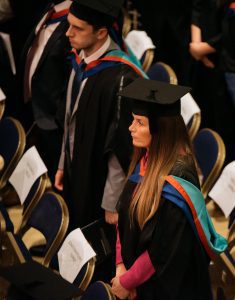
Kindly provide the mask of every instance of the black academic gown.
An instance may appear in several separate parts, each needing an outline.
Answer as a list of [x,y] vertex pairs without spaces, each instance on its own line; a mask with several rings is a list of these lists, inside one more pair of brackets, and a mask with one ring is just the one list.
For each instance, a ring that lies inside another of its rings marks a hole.
[[[128,213],[130,200],[137,183],[130,182],[129,180],[123,191],[118,205],[119,217],[119,231],[121,246],[121,253],[124,265],[128,270],[134,262],[144,251],[148,250],[151,261],[156,271],[154,275],[148,280],[137,288],[137,299],[152,300],[160,299],[163,300],[187,300],[185,299],[206,300],[211,299],[210,283],[208,269],[208,258],[202,249],[187,220],[181,209],[171,202],[162,198],[160,205],[154,217],[144,226],[142,231],[135,222],[131,227]],[[188,176],[180,176],[185,179],[192,179],[192,172],[188,172]],[[178,166],[174,172],[174,176],[179,170]],[[191,180],[192,183],[197,183],[197,180]],[[182,175],[182,168],[179,173]]]
[[119,65],[102,71],[89,77],[86,83],[80,99],[78,109],[76,113],[76,124],[74,145],[73,158],[71,164],[71,177],[68,173],[68,166],[65,159],[64,176],[64,188],[65,198],[68,204],[70,215],[70,229],[84,226],[103,216],[104,211],[101,207],[102,198],[107,175],[109,158],[112,154],[116,155],[123,170],[127,170],[132,149],[132,145],[128,129],[132,118],[130,104],[126,101],[119,101],[117,95],[119,89],[121,77],[124,76],[123,87],[135,79],[138,75],[127,65]]
[[[71,69],[70,64],[67,58],[71,47],[65,34],[69,26],[67,21],[62,21],[53,32],[46,44],[35,71],[32,77],[31,85],[32,91],[32,98],[30,104],[32,103],[33,117],[36,122],[39,118],[44,118],[53,122],[59,123],[62,128],[63,125],[65,110],[65,103],[67,83]],[[19,75],[21,90],[21,98],[23,98],[23,81],[27,54],[35,37],[35,28],[30,35],[26,43],[22,52]],[[24,125],[24,120],[22,120]]]
[[21,59],[19,73],[19,85],[21,105],[21,113],[19,119],[23,125],[26,131],[32,126],[35,121],[37,125],[28,137],[28,144],[36,146],[42,158],[48,169],[49,176],[53,183],[55,174],[57,170],[60,155],[63,132],[64,120],[66,101],[66,92],[68,79],[71,68],[70,63],[67,58],[71,47],[68,39],[65,34],[69,26],[67,20],[63,20],[56,28],[48,40],[44,48],[31,80],[31,84],[32,96],[30,100],[27,104],[23,103],[24,74],[27,55],[35,37],[35,28],[31,33],[23,49]]

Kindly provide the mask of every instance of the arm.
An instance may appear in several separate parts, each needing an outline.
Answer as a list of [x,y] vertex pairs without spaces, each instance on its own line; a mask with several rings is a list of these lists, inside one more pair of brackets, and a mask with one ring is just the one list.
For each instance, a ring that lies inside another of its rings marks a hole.
[[[65,137],[67,133],[66,127],[65,127],[65,132],[64,133],[62,145],[61,149],[61,153],[58,166],[58,169],[56,173],[55,178],[54,186],[60,191],[64,190],[63,189],[63,177],[64,173],[63,168],[64,170],[65,153]],[[67,125],[66,124],[67,119],[65,119],[65,126]]]
[[116,228],[117,233],[116,248],[116,277],[112,279],[112,287],[113,293],[117,295],[120,299],[124,299],[124,298],[128,297],[129,300],[137,298],[136,297],[136,291],[135,289],[129,290],[125,289],[120,283],[120,276],[126,273],[127,271],[124,264],[122,260],[121,251],[121,246],[119,233],[118,224]]
[[197,60],[200,60],[205,56],[209,54],[214,53],[216,50],[206,42],[195,42],[191,43],[190,44],[190,51],[191,55]]
[[107,223],[113,224],[117,224],[118,216],[118,215],[116,211],[116,205],[124,185],[125,179],[125,175],[115,155],[112,155],[109,160],[108,165],[108,173],[104,190],[101,207],[105,210],[105,218]]
[[157,223],[151,239],[151,242],[148,247],[135,261],[128,271],[119,277],[115,277],[113,281],[115,284],[113,291],[129,290],[137,287],[147,281],[156,273],[160,281],[172,282],[172,289],[168,294],[174,296],[182,286],[184,277],[188,270],[188,267],[192,262],[194,247],[194,238],[193,233],[183,212],[175,204],[165,201],[161,213],[161,223]]
[[118,266],[118,265],[123,263],[122,257],[121,254],[121,246],[119,233],[118,224],[116,227],[117,240],[116,238],[116,266]]
[[[122,257],[121,254],[121,246],[118,225],[116,228],[117,232],[116,249],[116,279],[113,279],[115,280],[117,286],[118,283],[127,290],[131,291],[139,285],[148,280],[155,272],[155,270],[152,264],[149,256],[148,251],[146,251],[137,258],[137,259],[128,271],[126,269],[123,263]],[[116,280],[118,276],[119,280]]]
[[128,299],[135,299],[136,295],[136,290],[135,288],[143,283],[149,279],[155,272],[155,270],[152,264],[149,256],[147,251],[146,251],[141,255],[139,256],[132,266],[128,271],[123,270],[125,274],[118,275],[120,274],[116,274],[116,277],[112,279],[112,291],[115,295],[121,299],[126,299],[128,296]]
[[197,25],[193,24],[191,24],[191,41],[192,43],[196,43],[201,42],[201,30]]
[[202,43],[202,34],[200,26],[200,10],[201,12],[200,4],[200,0],[199,1],[195,0],[192,16],[191,33],[191,42],[189,46],[189,51],[193,58],[197,60],[201,60],[204,65],[210,68],[214,68],[214,63],[205,56],[209,54],[215,52],[207,43]]
[[120,283],[125,289],[130,290],[131,290],[142,284],[148,280],[155,272],[155,269],[151,261],[148,251],[147,250],[139,256],[129,270],[125,273],[119,277],[120,281]]

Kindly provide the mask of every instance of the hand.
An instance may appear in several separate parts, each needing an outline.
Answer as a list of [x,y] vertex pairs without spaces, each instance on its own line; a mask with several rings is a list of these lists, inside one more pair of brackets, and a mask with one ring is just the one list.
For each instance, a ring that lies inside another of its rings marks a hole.
[[128,298],[129,300],[133,300],[136,299],[137,295],[136,289],[134,289],[130,291],[130,294]]
[[204,53],[202,53],[201,42],[192,42],[194,43],[190,43],[189,47],[189,51],[192,56],[195,60],[201,60],[202,56],[206,54]]
[[115,225],[118,223],[118,213],[114,212],[111,212],[106,210],[105,213],[105,221],[110,224]]
[[214,63],[205,56],[201,59],[201,60],[204,65],[209,68],[214,68],[215,67]]
[[189,47],[189,51],[193,58],[195,58],[197,60],[201,60],[207,55],[215,52],[216,51],[215,48],[214,48],[207,43],[205,42],[192,42],[194,43],[190,43]]
[[124,264],[122,263],[121,263],[117,265],[116,268],[116,277],[118,277],[125,273],[127,271]]
[[64,190],[63,189],[63,179],[64,171],[59,169],[58,169],[55,176],[55,181],[54,186],[60,191]]
[[130,293],[130,291],[126,290],[120,283],[119,277],[115,277],[111,280],[112,286],[111,291],[113,291],[111,292],[117,296],[117,297],[121,299],[125,299],[129,297]]

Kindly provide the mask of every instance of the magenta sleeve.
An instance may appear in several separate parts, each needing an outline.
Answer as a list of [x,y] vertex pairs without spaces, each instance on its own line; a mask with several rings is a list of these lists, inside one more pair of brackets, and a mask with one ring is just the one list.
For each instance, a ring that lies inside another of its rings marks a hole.
[[116,227],[117,238],[116,241],[116,265],[117,265],[123,262],[122,260],[121,251],[121,246],[119,234],[118,225]]
[[123,287],[128,290],[132,290],[146,281],[155,273],[155,270],[151,261],[147,250],[139,256],[131,267],[127,272],[120,276],[120,282]]

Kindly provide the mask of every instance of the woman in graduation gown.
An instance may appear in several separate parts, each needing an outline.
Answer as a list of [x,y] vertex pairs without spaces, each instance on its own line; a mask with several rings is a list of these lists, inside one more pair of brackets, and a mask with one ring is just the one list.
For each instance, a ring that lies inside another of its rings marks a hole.
[[120,95],[133,100],[133,122],[129,128],[135,149],[132,161],[129,170],[129,176],[119,201],[118,206],[119,217],[117,234],[116,261],[117,267],[116,276],[112,281],[112,292],[121,299],[139,299],[143,300],[158,299],[181,299],[212,299],[208,269],[209,260],[215,253],[219,253],[226,248],[226,241],[215,232],[205,207],[205,203],[201,193],[196,169],[189,139],[185,125],[180,113],[180,98],[190,90],[189,88],[181,87],[144,79],[138,79],[124,89]]

